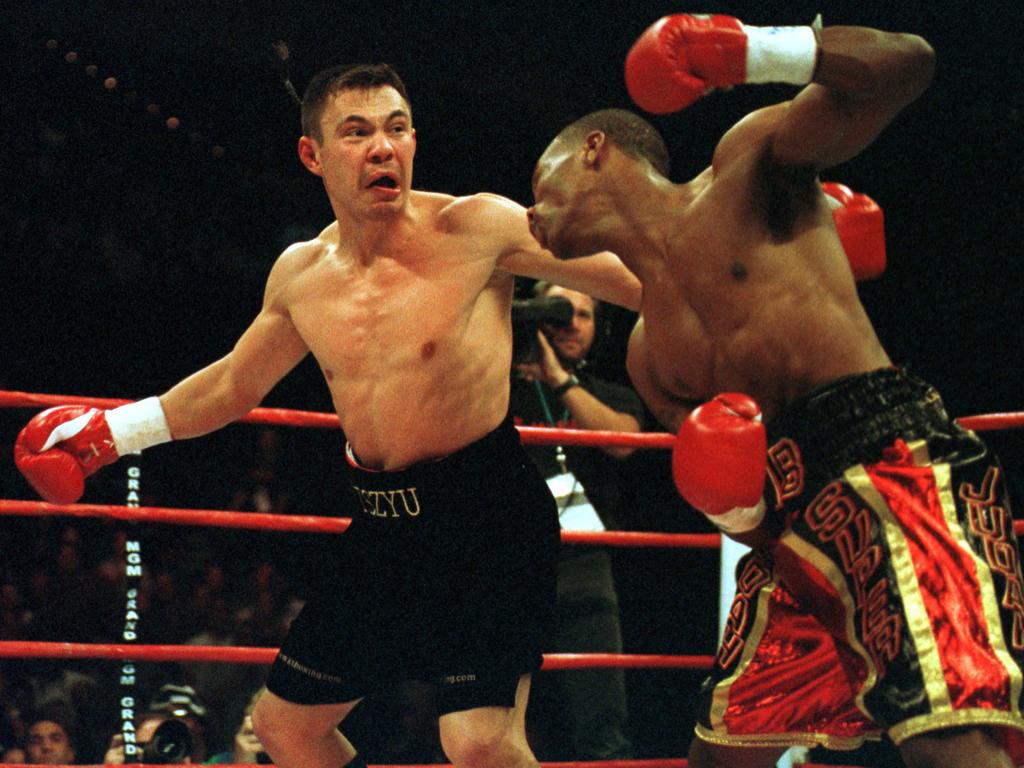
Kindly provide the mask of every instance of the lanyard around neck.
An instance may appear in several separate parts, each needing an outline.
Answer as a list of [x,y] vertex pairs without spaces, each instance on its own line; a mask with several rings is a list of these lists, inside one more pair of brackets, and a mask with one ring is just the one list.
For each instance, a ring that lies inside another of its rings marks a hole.
[[[551,427],[556,427],[557,425],[542,386],[539,380],[534,379],[533,384],[545,414],[545,418]],[[566,455],[564,449],[561,445],[555,445],[556,453],[555,458],[563,472],[567,472],[566,459]],[[563,413],[563,420],[568,419],[569,411],[566,406]]]

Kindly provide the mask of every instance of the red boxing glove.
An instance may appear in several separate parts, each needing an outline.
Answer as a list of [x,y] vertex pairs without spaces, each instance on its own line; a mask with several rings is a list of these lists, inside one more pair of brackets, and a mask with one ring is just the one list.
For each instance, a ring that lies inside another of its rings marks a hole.
[[52,503],[64,504],[76,502],[83,494],[85,478],[124,455],[172,439],[159,398],[153,397],[108,411],[84,406],[59,406],[45,410],[33,417],[17,437],[14,448],[15,465],[42,498]]
[[715,525],[729,532],[738,532],[756,527],[764,513],[762,498],[767,467],[767,440],[759,406],[748,396],[736,393],[725,393],[717,396],[692,411],[680,428],[672,456],[673,477],[677,488],[686,502],[706,513]]
[[877,278],[884,273],[886,266],[886,250],[883,212],[876,202],[866,195],[854,192],[847,186],[833,182],[822,182],[821,186],[829,200],[835,225],[842,245],[846,253],[855,278],[858,282]]
[[731,16],[675,14],[661,18],[645,31],[631,48],[625,63],[626,84],[632,99],[643,109],[656,115],[683,110],[710,90],[746,83],[783,82],[803,84],[811,81],[817,59],[817,40],[811,27],[747,27]]
[[15,464],[41,497],[52,503],[73,503],[83,494],[85,477],[91,475],[101,467],[116,461],[118,456],[104,411],[83,406],[60,406],[43,411],[33,417],[19,434],[14,446]]

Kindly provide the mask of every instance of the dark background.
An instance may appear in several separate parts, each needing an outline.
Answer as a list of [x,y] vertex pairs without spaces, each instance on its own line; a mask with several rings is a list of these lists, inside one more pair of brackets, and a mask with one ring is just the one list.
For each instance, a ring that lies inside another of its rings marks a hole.
[[[937,50],[936,82],[862,156],[823,175],[871,195],[885,209],[890,266],[882,280],[861,287],[863,300],[893,358],[938,386],[952,415],[1022,410],[1021,256],[1024,59],[1020,53],[1021,10],[1008,3],[727,3],[694,9],[667,2],[549,3],[429,2],[241,2],[235,0],[61,3],[37,0],[6,19],[0,34],[0,168],[3,173],[0,290],[6,298],[0,331],[0,389],[136,398],[156,393],[225,353],[257,311],[268,268],[287,243],[316,234],[332,217],[320,183],[297,161],[298,111],[281,84],[270,43],[284,39],[291,48],[292,78],[300,92],[316,70],[343,61],[387,61],[396,67],[409,87],[419,140],[415,186],[457,194],[491,190],[528,205],[533,162],[556,131],[572,119],[599,107],[631,107],[620,75],[625,52],[647,25],[665,13],[685,10],[733,13],[749,24],[805,24],[820,10],[827,24],[859,24],[922,34]],[[643,550],[618,555],[627,651],[710,654],[714,645],[716,558],[698,552]],[[172,506],[217,506],[252,456],[253,428],[236,425],[200,441],[162,447],[145,456],[148,500]],[[747,111],[792,94],[792,88],[762,85],[709,96],[682,114],[653,119],[671,147],[674,180],[685,181],[706,166],[717,138]],[[690,733],[690,700],[697,678],[689,673],[635,672],[629,677],[639,755],[681,755]],[[287,467],[303,512],[338,513],[338,434],[286,432]],[[668,485],[667,456],[638,453],[626,466],[632,504],[622,517],[636,530],[709,530],[684,511]],[[330,409],[318,370],[307,360],[272,393],[266,404],[316,410]],[[1024,464],[1020,432],[991,435],[1017,492]],[[620,354],[631,317],[614,312],[612,337],[601,363],[608,375],[622,376]],[[85,501],[123,498],[123,478],[115,470],[91,485]],[[6,457],[0,470],[3,497],[32,498]],[[29,411],[0,411],[4,456]],[[163,123],[171,114],[182,122],[176,131]],[[112,91],[102,86],[108,75],[120,81]]]

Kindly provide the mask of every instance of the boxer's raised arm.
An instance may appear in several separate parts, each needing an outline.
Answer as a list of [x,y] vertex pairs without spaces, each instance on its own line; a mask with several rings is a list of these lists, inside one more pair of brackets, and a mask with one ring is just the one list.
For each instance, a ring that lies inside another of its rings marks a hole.
[[917,35],[885,32],[863,27],[751,27],[730,16],[677,14],[659,19],[636,42],[626,58],[626,84],[635,102],[647,111],[663,113],[681,110],[711,91],[748,83],[788,83],[808,86],[793,99],[781,120],[774,127],[772,140],[773,158],[780,165],[830,167],[853,157],[874,140],[902,108],[919,96],[932,80],[935,56],[930,45]]
[[927,42],[915,35],[885,32],[861,27],[827,27],[822,30],[819,60],[812,83],[794,98],[774,133],[772,144],[772,158],[781,165],[812,165],[818,168],[834,166],[855,156],[871,143],[901,110],[917,98],[930,84],[934,69],[934,53]]

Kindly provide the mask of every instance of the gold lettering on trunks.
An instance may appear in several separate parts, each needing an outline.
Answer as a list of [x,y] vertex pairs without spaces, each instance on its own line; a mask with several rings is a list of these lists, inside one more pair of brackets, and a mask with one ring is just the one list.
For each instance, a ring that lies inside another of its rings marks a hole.
[[853,592],[860,619],[860,634],[878,669],[885,670],[884,660],[892,661],[898,653],[902,634],[902,622],[899,614],[889,608],[888,578],[883,576],[871,584],[882,560],[881,545],[871,543],[873,536],[873,515],[845,490],[839,481],[826,485],[806,509],[804,516],[807,525],[823,543],[834,542],[843,570],[853,585]]
[[750,613],[751,602],[755,600],[760,589],[771,581],[771,570],[759,558],[750,558],[737,579],[736,591],[723,632],[723,638],[718,651],[717,662],[721,668],[726,669],[734,663],[744,648]]
[[786,501],[799,495],[804,490],[806,473],[799,447],[791,438],[783,438],[768,449],[768,465],[769,473],[776,495],[776,509],[781,509]]
[[421,506],[416,487],[383,491],[377,491],[364,489],[357,486],[353,486],[359,498],[361,506],[363,512],[373,517],[384,518],[417,517],[421,512]]
[[966,503],[971,530],[983,540],[986,561],[992,569],[1004,576],[1006,587],[1001,603],[1004,608],[1011,612],[1013,619],[1011,643],[1016,650],[1024,650],[1024,588],[1016,543],[1012,535],[1013,520],[1004,505],[998,504],[999,468],[990,465],[978,489],[966,481],[959,486],[958,495]]

